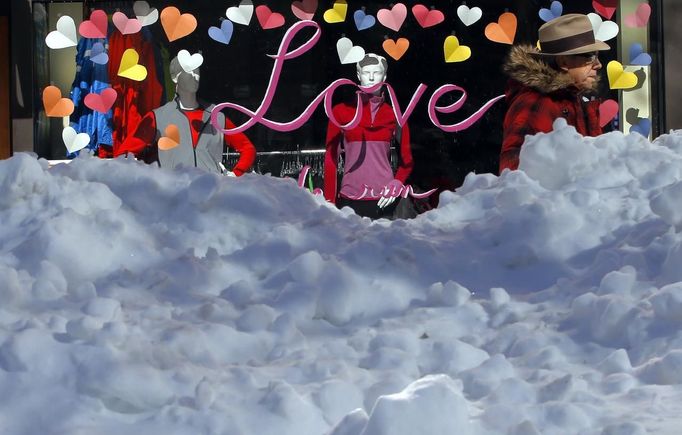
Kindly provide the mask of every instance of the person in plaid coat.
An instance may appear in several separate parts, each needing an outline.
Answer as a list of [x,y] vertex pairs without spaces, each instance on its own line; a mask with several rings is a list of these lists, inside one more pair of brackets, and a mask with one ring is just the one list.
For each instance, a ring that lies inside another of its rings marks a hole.
[[602,66],[598,57],[598,51],[611,49],[608,45],[595,39],[589,18],[581,14],[568,14],[555,19],[543,25],[539,31],[539,49],[529,45],[520,45],[512,47],[503,68],[510,79],[505,93],[508,106],[503,125],[503,140],[500,157],[500,173],[505,169],[514,170],[518,168],[520,151],[526,136],[551,131],[554,120],[561,116],[583,136],[596,136],[603,133],[599,122],[599,101],[587,97],[597,89],[599,77],[598,72]]

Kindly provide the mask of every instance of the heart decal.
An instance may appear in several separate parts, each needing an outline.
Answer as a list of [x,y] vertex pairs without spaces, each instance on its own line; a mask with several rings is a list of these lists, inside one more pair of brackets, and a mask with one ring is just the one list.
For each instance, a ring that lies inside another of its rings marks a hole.
[[602,41],[606,41],[611,39],[618,35],[619,31],[619,26],[615,22],[611,21],[603,21],[601,17],[594,13],[589,13],[587,15],[591,22],[593,28],[595,39]]
[[179,128],[174,124],[169,124],[164,131],[164,136],[159,139],[157,145],[159,149],[163,151],[167,151],[179,146],[180,142],[180,135]]
[[548,22],[561,16],[563,12],[563,6],[560,1],[554,0],[551,4],[549,9],[545,8],[541,8],[539,12],[539,16],[543,21]]
[[59,18],[56,24],[56,30],[51,32],[46,36],[45,41],[47,46],[52,49],[59,49],[77,46],[77,36],[75,22],[70,16],[65,15]]
[[136,81],[143,81],[147,75],[147,69],[142,65],[138,65],[139,55],[135,49],[129,48],[124,51],[117,75],[123,77]]
[[107,113],[111,108],[115,102],[117,98],[117,93],[114,89],[110,88],[106,88],[99,94],[94,93],[90,93],[84,97],[84,102],[85,106],[95,111],[102,113]]
[[390,29],[395,31],[399,31],[407,16],[407,10],[406,6],[402,3],[397,3],[390,9],[382,9],[378,11],[377,16],[378,21],[384,26]]
[[316,12],[318,5],[318,0],[303,0],[301,1],[295,1],[291,4],[291,8],[294,15],[301,20],[312,20]]
[[592,5],[595,11],[600,15],[607,19],[611,19],[616,11],[619,0],[593,0]]
[[261,5],[255,8],[256,15],[261,26],[265,30],[277,28],[283,26],[285,23],[285,19],[283,15],[279,13],[272,12],[268,6],[264,5]]
[[444,54],[445,62],[450,63],[457,62],[461,62],[466,60],[470,58],[471,54],[471,50],[469,46],[460,45],[458,38],[452,35],[446,38],[444,42]]
[[108,20],[106,13],[102,10],[95,10],[90,14],[90,19],[82,22],[79,27],[79,33],[86,38],[107,38]]
[[445,18],[443,13],[436,9],[428,9],[425,5],[418,4],[412,7],[412,12],[415,18],[418,23],[422,28],[426,28],[434,26],[444,21]]
[[227,9],[226,13],[226,17],[234,23],[246,26],[248,26],[250,22],[253,15],[254,9],[253,4],[251,0],[242,0],[238,6],[231,7]]
[[642,45],[638,43],[633,43],[630,47],[629,51],[630,65],[646,66],[652,64],[652,59],[650,55],[644,51]]
[[130,19],[124,14],[121,12],[115,12],[113,15],[112,20],[117,29],[124,35],[137,33],[141,30],[142,26],[141,22],[137,18]]
[[136,1],[133,5],[133,11],[137,19],[143,27],[151,25],[157,22],[159,17],[158,9],[154,8],[151,8],[147,2],[143,0],[139,0],[141,1]]
[[100,65],[104,65],[108,63],[109,57],[105,50],[104,45],[100,42],[96,42],[92,47],[90,51],[90,61],[96,64]]
[[69,98],[62,98],[61,90],[55,86],[47,86],[43,91],[42,99],[46,115],[49,117],[66,117],[73,113],[74,109],[74,104]]
[[498,17],[498,22],[489,23],[485,29],[485,36],[491,41],[510,45],[513,44],[517,27],[517,18],[513,13],[505,12]]
[[354,46],[352,42],[349,38],[343,37],[338,40],[336,45],[339,58],[341,63],[344,64],[356,63],[363,59],[365,55],[365,51],[362,47],[358,46]]
[[624,19],[625,25],[632,28],[637,28],[646,27],[649,21],[651,13],[651,6],[647,3],[640,3],[637,7],[635,12],[631,14],[626,15]]
[[602,128],[605,126],[615,118],[619,111],[619,106],[618,102],[612,99],[609,99],[602,102],[599,106],[599,124]]
[[176,7],[171,6],[163,9],[160,16],[161,23],[169,41],[171,42],[191,34],[197,28],[197,20],[192,14],[186,13],[182,14]]
[[636,124],[632,125],[629,131],[631,133],[636,133],[640,134],[646,138],[648,138],[651,130],[651,121],[647,118],[642,118]]
[[400,38],[396,41],[390,39],[386,39],[382,44],[384,51],[392,58],[397,61],[405,54],[409,47],[410,43],[408,39],[404,38]]
[[623,66],[619,62],[614,60],[608,63],[607,68],[607,73],[610,89],[630,89],[636,86],[638,82],[637,76],[631,72],[625,72]]
[[197,69],[202,65],[204,60],[202,55],[198,53],[190,54],[189,51],[183,49],[177,54],[178,61],[182,69],[187,73],[189,73]]
[[222,19],[221,27],[211,26],[208,31],[209,36],[214,40],[223,44],[227,45],[230,41],[233,33],[234,26],[231,20]]
[[376,20],[374,16],[365,13],[365,9],[361,9],[354,12],[354,19],[356,27],[359,31],[365,30],[370,28],[374,26],[376,22]]
[[68,126],[63,129],[62,134],[62,138],[65,145],[69,153],[74,153],[81,150],[87,146],[90,142],[90,136],[86,133],[79,133],[72,127]]
[[334,3],[332,8],[325,11],[323,17],[326,22],[331,24],[345,22],[348,6],[346,0],[338,0],[334,2]]
[[470,8],[464,4],[461,4],[457,9],[457,14],[461,22],[466,26],[470,26],[480,20],[482,16],[482,11],[480,7],[476,7]]

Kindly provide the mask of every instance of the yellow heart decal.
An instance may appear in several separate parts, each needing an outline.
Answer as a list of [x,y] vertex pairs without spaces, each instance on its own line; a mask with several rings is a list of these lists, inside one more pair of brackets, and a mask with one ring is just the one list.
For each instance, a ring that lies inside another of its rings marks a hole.
[[625,72],[622,64],[617,61],[610,61],[607,66],[607,72],[610,89],[631,89],[638,85],[638,78],[633,72]]
[[131,79],[137,81],[143,81],[147,75],[147,69],[143,66],[138,64],[139,56],[135,49],[129,48],[124,53],[121,60],[118,72],[119,76]]
[[346,0],[337,0],[333,5],[332,9],[325,10],[323,17],[326,22],[331,24],[335,23],[339,23],[345,21],[348,7]]
[[444,52],[445,62],[449,63],[456,62],[461,62],[467,60],[471,55],[471,50],[469,46],[460,45],[457,37],[451,35],[446,38],[444,42]]

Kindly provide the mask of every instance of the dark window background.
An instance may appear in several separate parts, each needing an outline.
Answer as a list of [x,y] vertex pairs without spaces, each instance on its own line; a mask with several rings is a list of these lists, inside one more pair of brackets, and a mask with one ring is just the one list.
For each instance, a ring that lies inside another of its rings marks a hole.
[[[268,118],[286,122],[299,115],[314,97],[332,81],[338,78],[356,79],[355,65],[341,65],[336,52],[336,41],[344,35],[367,50],[385,56],[389,64],[387,81],[395,88],[403,111],[420,82],[429,86],[409,120],[415,166],[410,182],[423,188],[452,189],[460,185],[467,173],[497,173],[502,121],[505,109],[504,101],[497,102],[479,122],[467,130],[456,133],[446,133],[434,126],[428,118],[427,104],[432,92],[445,83],[457,84],[468,91],[468,99],[462,109],[451,115],[439,115],[442,124],[451,124],[466,118],[488,100],[504,92],[506,80],[500,67],[510,46],[489,41],[484,35],[485,26],[505,11],[514,12],[519,20],[515,43],[536,43],[538,27],[543,23],[538,16],[539,9],[550,5],[552,0],[482,0],[466,2],[469,7],[479,6],[483,11],[483,18],[468,28],[463,25],[455,13],[462,0],[406,1],[409,16],[398,33],[377,23],[372,29],[357,31],[352,13],[364,6],[366,13],[376,16],[378,10],[389,7],[389,2],[350,1],[345,23],[327,24],[321,17],[334,2],[321,0],[315,18],[322,28],[322,37],[315,47],[300,57],[286,62]],[[175,0],[148,1],[160,11],[170,4],[197,16],[198,28],[191,36],[169,43],[159,22],[151,27],[156,39],[174,54],[183,48],[193,52],[202,51],[205,60],[201,70],[200,97],[210,102],[234,102],[256,110],[266,90],[273,62],[267,55],[275,53],[287,28],[297,20],[291,11],[291,0],[255,1],[255,5],[265,4],[286,17],[285,27],[263,31],[254,15],[248,27],[235,24],[231,42],[227,46],[211,40],[206,32],[210,26],[219,26],[227,8],[237,5],[239,1]],[[294,132],[280,133],[257,125],[245,132],[261,151],[308,149],[323,149],[328,120],[321,106],[305,126]],[[456,35],[461,43],[472,48],[472,58],[460,63],[445,63],[443,57],[443,41],[450,34]],[[445,14],[446,21],[426,30],[420,27],[411,13],[411,7],[419,3],[437,8]],[[404,37],[410,40],[409,51],[397,62],[385,54],[381,46],[386,37],[394,39]],[[87,17],[91,8],[99,8],[111,13],[118,9],[132,16],[132,1],[89,1],[85,4]],[[564,14],[593,12],[590,0],[564,1]],[[279,175],[281,160],[270,163],[264,162],[261,171]],[[335,102],[352,96],[353,90],[341,87],[336,93]],[[604,65],[616,56],[615,40],[610,40],[613,50],[601,58]],[[460,95],[452,93],[440,100],[440,105],[454,102]],[[238,123],[245,119],[240,115],[226,110],[227,115]],[[617,97],[609,94],[606,85],[602,96]],[[305,30],[304,35],[310,36],[313,30]],[[301,38],[291,46],[300,46]]]

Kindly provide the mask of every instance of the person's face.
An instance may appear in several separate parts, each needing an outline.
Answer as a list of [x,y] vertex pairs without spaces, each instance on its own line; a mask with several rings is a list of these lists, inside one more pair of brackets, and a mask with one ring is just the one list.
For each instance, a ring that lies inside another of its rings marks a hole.
[[598,52],[575,55],[563,56],[557,60],[558,65],[572,77],[576,86],[582,90],[592,90],[596,84],[598,71],[603,67],[598,57]]
[[360,72],[358,73],[358,77],[361,86],[366,87],[371,86],[384,81],[386,76],[386,72],[381,63],[371,65],[367,65],[361,68]]
[[177,82],[177,87],[181,90],[187,92],[197,92],[199,87],[200,77],[198,68],[190,73],[187,73],[183,71],[178,75]]

